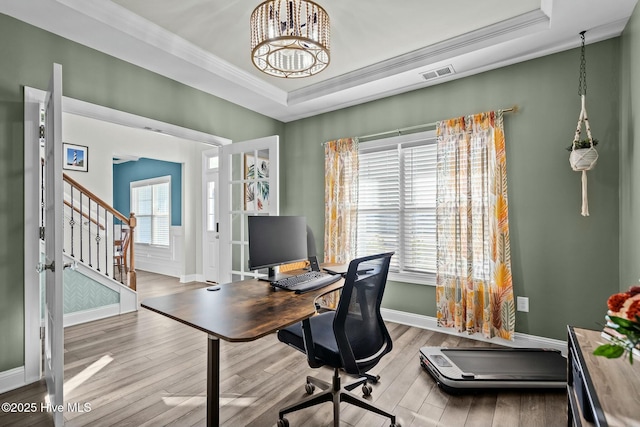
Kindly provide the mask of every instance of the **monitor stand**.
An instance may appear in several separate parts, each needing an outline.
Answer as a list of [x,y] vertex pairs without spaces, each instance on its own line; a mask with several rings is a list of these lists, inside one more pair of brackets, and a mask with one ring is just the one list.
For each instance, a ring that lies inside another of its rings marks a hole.
[[266,277],[260,277],[259,280],[264,281],[272,282],[280,280],[289,277],[291,277],[291,275],[282,273],[276,273],[274,268],[270,267],[269,269],[268,267],[268,276]]

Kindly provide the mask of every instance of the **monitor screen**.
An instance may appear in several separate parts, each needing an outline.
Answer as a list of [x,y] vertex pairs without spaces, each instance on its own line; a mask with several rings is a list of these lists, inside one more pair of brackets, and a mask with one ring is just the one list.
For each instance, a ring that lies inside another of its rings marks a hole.
[[306,218],[298,216],[248,216],[249,270],[255,270],[265,268],[269,268],[288,263],[302,261],[307,259],[307,233]]

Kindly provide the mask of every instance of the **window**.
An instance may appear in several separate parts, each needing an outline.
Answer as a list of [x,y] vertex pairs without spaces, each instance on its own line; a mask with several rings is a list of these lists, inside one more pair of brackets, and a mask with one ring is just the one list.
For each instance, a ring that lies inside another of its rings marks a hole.
[[215,204],[216,200],[216,181],[207,182],[206,204],[207,226],[207,231],[212,232],[217,232],[216,228],[217,220],[215,213],[216,212],[216,208]]
[[163,246],[169,246],[170,242],[170,192],[171,176],[165,176],[156,178],[131,183],[131,209],[135,213],[137,220],[137,224],[134,234],[134,243]]
[[436,140],[435,131],[431,131],[361,143],[359,147],[359,180],[357,246],[357,257],[385,251],[395,251],[390,268],[390,279],[414,283],[435,284],[436,260]]

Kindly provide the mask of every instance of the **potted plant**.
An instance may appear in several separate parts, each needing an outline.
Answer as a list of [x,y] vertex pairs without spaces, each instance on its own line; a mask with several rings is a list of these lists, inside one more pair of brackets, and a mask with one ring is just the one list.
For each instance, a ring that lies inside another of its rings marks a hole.
[[590,170],[595,164],[598,158],[598,153],[594,147],[598,144],[598,140],[587,138],[588,139],[576,140],[566,149],[571,152],[569,160],[573,170],[578,171]]
[[618,358],[628,353],[629,363],[633,364],[633,354],[640,355],[640,286],[632,286],[627,292],[614,294],[607,301],[608,312],[606,316],[607,324],[603,331],[602,337],[610,342],[595,348],[594,355],[601,356],[608,358]]
[[596,139],[592,139],[592,142],[588,139],[582,139],[571,144],[570,146],[566,147],[567,151],[573,151],[575,144],[575,149],[587,149],[591,147],[592,143],[594,147],[599,144],[597,143],[600,142]]

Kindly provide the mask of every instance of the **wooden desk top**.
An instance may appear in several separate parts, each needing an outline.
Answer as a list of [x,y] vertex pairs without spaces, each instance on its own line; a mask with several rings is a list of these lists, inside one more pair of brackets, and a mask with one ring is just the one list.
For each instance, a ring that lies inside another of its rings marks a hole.
[[235,342],[252,341],[310,317],[316,313],[315,301],[318,297],[342,287],[345,280],[340,280],[321,289],[301,294],[283,290],[273,290],[268,282],[251,279],[219,285],[221,290],[209,291],[204,288],[165,296],[146,299],[142,302],[141,306],[207,333],[227,341]]
[[623,358],[613,359],[593,355],[593,351],[597,346],[609,342],[601,336],[601,331],[596,331],[579,328],[571,328],[574,334],[581,351],[588,377],[588,383],[593,387],[601,406],[601,410],[606,418],[606,423],[610,426],[617,426],[624,427],[640,425],[640,360],[635,359],[633,366],[629,363],[627,354]]

